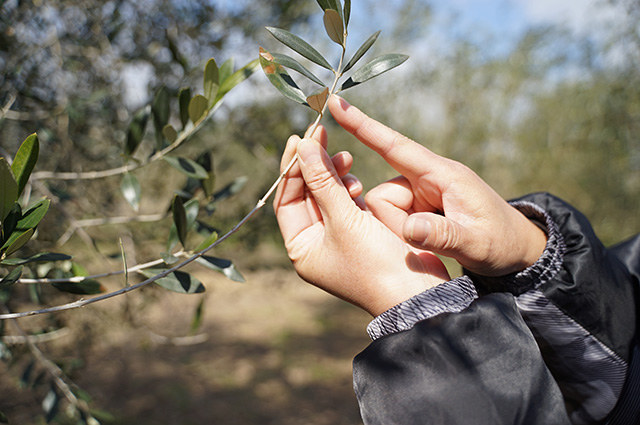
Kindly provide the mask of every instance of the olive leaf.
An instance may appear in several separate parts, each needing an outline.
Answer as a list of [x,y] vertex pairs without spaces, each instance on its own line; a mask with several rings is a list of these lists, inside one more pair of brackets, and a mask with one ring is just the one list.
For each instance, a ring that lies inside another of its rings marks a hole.
[[63,261],[70,260],[72,257],[68,255],[64,254],[43,252],[45,253],[39,253],[27,258],[17,258],[5,259],[0,262],[0,264],[11,266],[21,265],[34,262],[46,262]]
[[2,249],[6,249],[2,256],[6,257],[10,256],[26,244],[31,238],[35,232],[35,229],[31,228],[21,233],[17,233],[15,238],[10,238],[10,240],[6,242]]
[[271,83],[286,97],[301,104],[306,104],[306,96],[289,75],[281,64],[274,62],[274,57],[267,51],[261,47],[259,60],[265,74]]
[[4,289],[9,287],[15,284],[19,279],[21,275],[23,270],[23,266],[19,266],[13,270],[6,276],[1,280],[0,281],[0,289]]
[[135,212],[138,212],[141,195],[141,187],[137,177],[130,173],[126,173],[122,178],[120,186],[121,192],[126,200]]
[[173,167],[187,176],[193,178],[202,180],[208,178],[208,174],[206,170],[199,164],[193,160],[188,158],[171,156],[168,155],[162,158],[167,162]]
[[347,63],[344,68],[342,72],[346,72],[352,68],[367,52],[373,45],[377,39],[381,31],[377,31],[366,40]]
[[307,102],[310,107],[315,111],[319,113],[322,113],[324,107],[327,101],[329,93],[329,88],[325,86],[325,88],[307,97]]
[[97,281],[93,279],[87,279],[80,282],[72,282],[54,283],[51,285],[58,290],[64,292],[79,295],[94,295],[99,294],[105,292],[105,288]]
[[408,59],[408,55],[398,54],[385,54],[374,59],[356,71],[354,73],[350,78],[343,83],[341,90],[345,90],[378,76],[385,72],[390,70],[398,66],[403,63]]
[[218,233],[214,231],[209,234],[198,246],[195,250],[197,252],[201,251],[206,248],[207,248],[212,244],[218,239]]
[[351,0],[345,0],[343,14],[345,28],[348,27],[351,11]]
[[166,124],[162,131],[163,136],[164,136],[167,140],[170,144],[174,142],[177,138],[178,136],[177,132],[173,126],[169,124]]
[[19,197],[25,187],[38,159],[39,151],[39,141],[38,136],[34,133],[29,136],[24,140],[15,156],[11,167],[18,187],[18,195]]
[[285,30],[272,27],[265,28],[278,40],[304,57],[317,64],[329,70],[334,70],[329,63],[318,51],[305,41],[299,37]]
[[220,66],[219,71],[219,84],[222,85],[226,80],[228,78],[233,74],[234,66],[234,60],[233,58],[229,58]]
[[203,256],[196,259],[196,262],[212,270],[218,271],[222,273],[231,280],[242,283],[246,281],[242,274],[238,271],[230,260],[208,256]]
[[[192,276],[185,272],[179,271],[175,271],[155,281],[155,283],[160,286],[171,291],[184,294],[203,293],[206,289],[202,283]],[[151,278],[166,271],[162,269],[148,269],[138,271],[147,278]]]
[[186,247],[187,225],[187,221],[186,212],[181,198],[176,195],[173,200],[172,205],[173,220],[177,233],[179,239],[183,247]]
[[4,158],[0,157],[0,221],[4,221],[11,211],[18,197],[18,185],[11,169],[9,165]]
[[203,86],[204,90],[204,95],[209,101],[209,107],[212,107],[215,101],[219,87],[219,70],[215,60],[212,58],[208,60],[205,66]]
[[344,46],[345,41],[344,34],[344,24],[342,19],[339,13],[336,10],[330,9],[325,10],[323,21],[325,29],[330,39],[339,45]]
[[189,106],[191,99],[191,89],[188,87],[184,87],[179,90],[178,98],[179,100],[179,108],[180,118],[183,129],[189,121]]
[[[254,59],[246,65],[233,73],[224,80],[221,84],[217,94],[216,99],[214,103],[216,103],[231,90],[239,84],[247,79],[256,72],[259,68],[259,63],[258,59]],[[231,67],[233,66],[231,62]]]
[[208,99],[201,95],[195,95],[191,100],[189,104],[188,111],[190,118],[194,124],[201,120],[207,113],[208,109]]
[[168,123],[170,111],[170,99],[168,90],[165,86],[161,86],[156,93],[152,104],[153,120],[156,133],[157,145],[161,149],[165,146],[162,131],[165,125]]
[[[43,218],[48,210],[51,200],[45,199],[39,202],[22,215],[13,226],[12,232],[0,249],[6,251],[5,255],[8,256],[24,245],[29,239],[33,235],[33,231]],[[28,237],[24,234],[31,229],[32,231]],[[19,244],[18,240],[23,241],[23,243]]]
[[127,141],[125,147],[125,154],[128,156],[133,154],[139,146],[144,137],[148,120],[151,113],[151,108],[148,104],[147,106],[137,111],[134,115],[130,123],[128,128]]
[[276,53],[272,53],[273,61],[278,64],[295,71],[306,77],[315,83],[321,86],[326,86],[323,82],[310,71],[296,60],[287,55]]

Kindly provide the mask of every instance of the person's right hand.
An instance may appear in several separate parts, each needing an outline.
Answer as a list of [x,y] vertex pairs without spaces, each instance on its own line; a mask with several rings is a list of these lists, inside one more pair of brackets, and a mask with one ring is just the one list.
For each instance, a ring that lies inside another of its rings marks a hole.
[[363,143],[381,155],[401,176],[380,185],[366,195],[365,202],[372,213],[384,224],[415,247],[456,259],[463,267],[477,274],[488,276],[499,276],[522,270],[536,262],[546,247],[546,236],[544,232],[504,200],[474,172],[460,163],[437,155],[426,148],[369,117],[337,96],[332,96],[329,101],[329,108],[334,119]]

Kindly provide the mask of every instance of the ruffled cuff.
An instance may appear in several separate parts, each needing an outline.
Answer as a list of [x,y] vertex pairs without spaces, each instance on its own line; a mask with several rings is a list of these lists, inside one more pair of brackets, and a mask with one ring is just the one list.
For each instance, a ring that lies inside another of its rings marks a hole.
[[547,243],[544,251],[540,258],[531,266],[519,272],[497,277],[480,276],[465,269],[465,273],[471,277],[480,293],[503,292],[509,292],[515,295],[519,295],[529,290],[538,288],[553,277],[561,268],[566,247],[562,236],[556,223],[544,209],[533,203],[525,201],[517,201],[509,203],[542,229],[547,235]]
[[477,296],[476,290],[470,278],[466,276],[462,276],[425,291],[393,307],[375,318],[367,327],[368,334],[374,340],[386,335],[410,329],[419,321],[433,317],[441,313],[448,312],[455,313],[466,309]]

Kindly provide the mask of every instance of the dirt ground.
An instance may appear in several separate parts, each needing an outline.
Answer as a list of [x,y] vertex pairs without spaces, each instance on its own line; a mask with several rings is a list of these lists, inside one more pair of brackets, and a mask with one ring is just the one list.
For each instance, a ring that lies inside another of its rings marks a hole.
[[[68,312],[52,320],[62,320],[73,331],[64,337],[40,346],[49,357],[65,367],[73,381],[92,396],[91,406],[109,412],[116,420],[107,423],[122,425],[202,424],[231,425],[275,424],[282,425],[354,425],[361,424],[352,388],[351,361],[369,342],[365,329],[369,319],[365,313],[302,282],[289,267],[245,273],[247,283],[239,284],[212,273],[198,274],[208,289],[204,295],[180,295],[154,287],[116,299]],[[45,424],[41,412],[42,392],[18,387],[23,366],[18,363],[11,366],[0,362],[0,408],[14,425]],[[204,320],[195,338],[180,338],[188,334],[193,313],[204,296]],[[21,320],[22,326],[29,328],[39,318]]]

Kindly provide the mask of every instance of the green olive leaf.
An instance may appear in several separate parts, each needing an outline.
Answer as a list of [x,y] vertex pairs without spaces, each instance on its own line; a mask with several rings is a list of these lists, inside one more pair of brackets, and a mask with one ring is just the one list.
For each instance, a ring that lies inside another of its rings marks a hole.
[[351,0],[345,0],[343,12],[344,22],[345,28],[348,27],[351,11]]
[[39,141],[38,136],[34,133],[29,136],[24,140],[14,158],[11,166],[18,188],[18,195],[19,197],[28,181],[37,161],[39,153]]
[[173,167],[187,176],[192,178],[201,180],[208,178],[208,174],[206,170],[199,164],[193,160],[188,158],[172,156],[166,156],[162,158],[167,162]]
[[381,31],[377,31],[377,32],[370,36],[361,46],[347,63],[344,68],[342,72],[346,72],[349,70],[363,57],[376,41]]
[[189,106],[191,99],[191,89],[188,87],[184,87],[179,90],[178,98],[179,100],[179,108],[180,118],[183,130],[189,121]]
[[138,212],[139,208],[140,201],[141,195],[141,187],[137,177],[130,173],[125,173],[121,181],[120,188],[121,192],[126,200],[135,212]]
[[156,133],[157,145],[159,149],[165,148],[164,136],[163,138],[162,130],[167,123],[168,123],[170,111],[170,100],[169,93],[166,87],[162,86],[157,91],[152,104],[153,121]]
[[233,74],[234,70],[234,58],[230,58],[227,60],[220,66],[219,71],[219,84],[221,85]]
[[[184,294],[203,293],[206,289],[202,283],[192,276],[185,272],[179,271],[175,271],[155,281],[156,284],[168,290],[178,293]],[[165,271],[162,269],[147,269],[138,271],[147,278],[152,278]]]
[[230,91],[238,85],[247,79],[252,75],[260,68],[258,59],[254,59],[246,65],[235,72],[226,78],[224,80],[221,84],[217,94],[216,99],[214,103],[217,103],[224,96]]
[[4,245],[7,245],[6,251],[4,252],[3,256],[7,257],[13,254],[27,243],[31,238],[35,232],[35,229],[31,228],[22,233],[19,233],[15,239],[11,239]]
[[196,262],[212,270],[218,271],[222,273],[231,280],[242,283],[246,281],[242,274],[238,271],[230,260],[208,256],[203,256],[196,259]]
[[306,96],[286,71],[283,66],[275,62],[274,63],[274,58],[271,54],[261,47],[260,50],[260,64],[265,74],[271,83],[286,97],[300,104],[306,105]]
[[7,288],[15,284],[19,279],[21,275],[23,270],[23,266],[22,265],[14,269],[6,276],[1,280],[0,281],[0,290],[3,289]]
[[9,214],[11,212],[18,197],[18,186],[10,166],[4,158],[0,157],[0,221],[3,221]]
[[304,57],[317,64],[329,70],[334,70],[329,63],[318,51],[305,41],[299,37],[285,30],[272,27],[265,28],[278,40]]
[[176,195],[173,200],[172,205],[173,221],[175,226],[177,230],[178,237],[183,247],[187,248],[186,247],[187,225],[187,221],[186,212],[181,198]]
[[324,87],[325,85],[321,80],[312,73],[305,67],[293,58],[289,56],[282,54],[276,53],[272,53],[273,59],[274,57],[274,62],[292,70],[296,71],[302,75],[306,77],[315,83],[319,85]]
[[163,135],[170,144],[172,144],[176,140],[178,135],[177,132],[173,126],[169,124],[167,124],[162,130]]
[[209,101],[209,108],[213,106],[219,89],[219,70],[215,60],[211,57],[206,64],[204,72],[204,82],[203,80],[204,95]]
[[359,69],[342,85],[341,90],[345,90],[369,80],[404,63],[409,57],[409,56],[401,54],[385,54],[374,59]]
[[133,154],[139,146],[143,139],[146,129],[147,123],[151,113],[151,107],[147,105],[147,106],[137,111],[134,115],[130,123],[128,128],[127,141],[125,147],[125,155],[129,156]]
[[205,117],[207,113],[209,103],[207,98],[201,95],[195,95],[191,100],[188,108],[189,116],[193,123],[195,124]]

